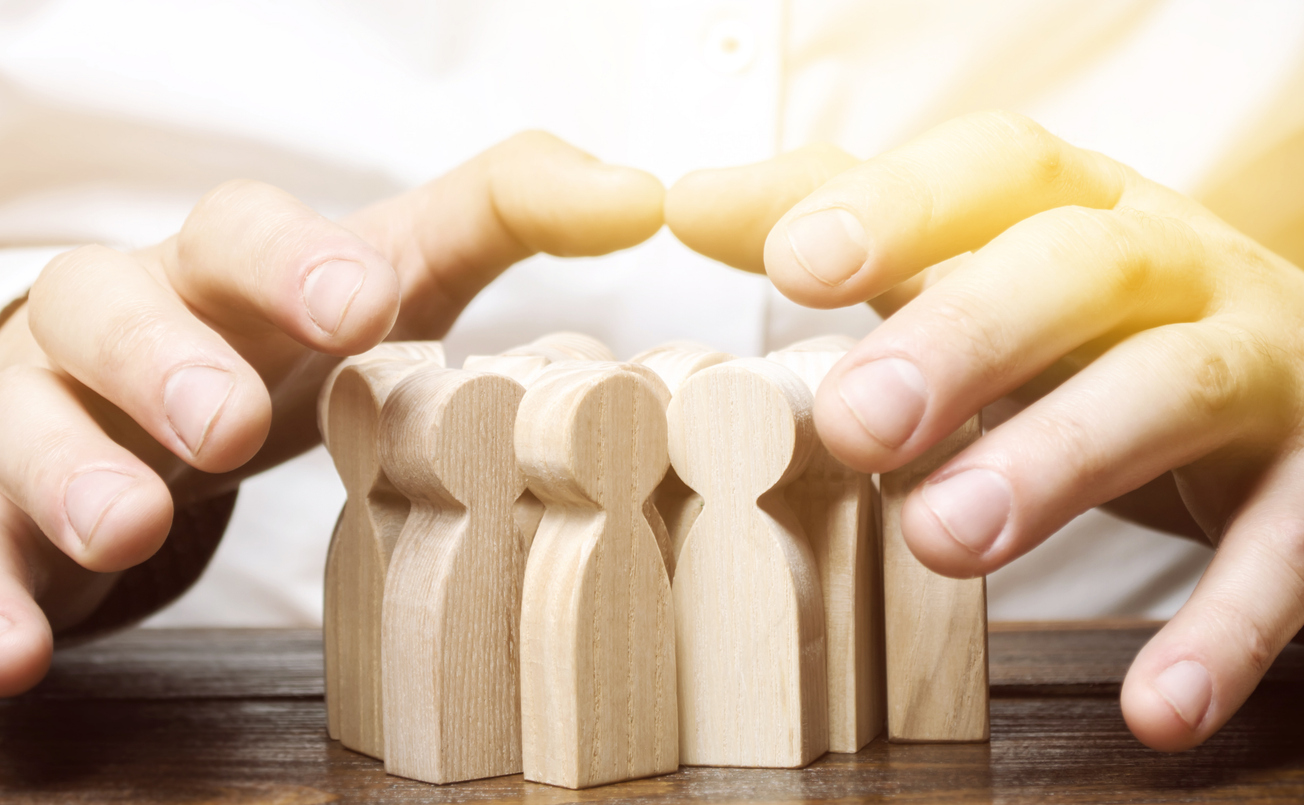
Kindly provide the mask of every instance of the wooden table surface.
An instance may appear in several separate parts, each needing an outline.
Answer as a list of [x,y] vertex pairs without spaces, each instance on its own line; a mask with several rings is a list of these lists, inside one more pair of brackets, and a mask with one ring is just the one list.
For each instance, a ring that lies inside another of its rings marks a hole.
[[576,792],[523,782],[519,775],[440,788],[386,775],[380,763],[345,750],[325,737],[319,634],[294,630],[140,630],[59,653],[49,678],[28,695],[0,703],[0,802],[128,802],[135,803],[512,802],[555,803],[585,801],[817,802],[895,800],[909,802],[1304,802],[1304,647],[1290,646],[1242,712],[1208,744],[1191,752],[1168,756],[1145,749],[1130,736],[1118,711],[1117,692],[1129,662],[1155,625],[1097,623],[1086,625],[994,625],[991,636],[992,738],[990,745],[895,745],[876,740],[857,755],[828,755],[805,770],[682,769],[671,776]]

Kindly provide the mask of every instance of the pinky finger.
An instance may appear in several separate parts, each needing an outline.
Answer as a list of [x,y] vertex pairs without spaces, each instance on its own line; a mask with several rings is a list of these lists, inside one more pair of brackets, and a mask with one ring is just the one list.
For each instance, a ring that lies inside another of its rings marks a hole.
[[1297,454],[1262,479],[1258,491],[1231,523],[1210,566],[1187,603],[1139,653],[1125,680],[1121,695],[1122,712],[1132,732],[1146,745],[1162,751],[1178,751],[1196,746],[1218,731],[1248,698],[1278,654],[1304,624],[1304,506],[1298,491],[1304,483],[1304,455]]

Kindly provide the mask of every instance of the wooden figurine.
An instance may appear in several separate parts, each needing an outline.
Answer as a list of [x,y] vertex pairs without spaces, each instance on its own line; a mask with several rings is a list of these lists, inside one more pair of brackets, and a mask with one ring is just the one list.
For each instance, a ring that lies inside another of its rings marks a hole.
[[793,372],[771,361],[747,358],[706,369],[685,380],[668,410],[670,457],[681,478],[705,500],[681,550],[673,585],[679,682],[680,758],[685,764],[716,766],[802,767],[826,752],[829,739],[823,601],[815,559],[783,492],[805,468],[815,441],[809,390]]
[[[854,471],[835,458],[817,439],[811,460],[802,475],[787,488],[787,499],[802,525],[814,553],[821,580],[825,620],[830,752],[855,753],[881,732],[885,718],[885,679],[882,597],[883,583],[879,529],[878,493],[869,474]],[[826,374],[854,342],[828,337],[801,342],[766,356],[796,373],[814,395]]]
[[519,636],[521,588],[526,558],[525,544],[514,520],[513,505],[526,487],[512,444],[516,414],[524,389],[515,381],[502,375],[458,370],[436,369],[408,375],[388,396],[380,423],[380,457],[386,476],[413,503],[386,576],[382,636],[385,767],[389,773],[434,783],[447,783],[521,772]]
[[668,393],[653,388],[654,377],[620,364],[579,364],[550,374],[525,392],[514,431],[517,455],[530,487],[547,508],[527,561],[521,615],[521,699],[524,774],[526,779],[575,789],[670,772],[678,767],[674,623],[668,575],[644,510],[667,465],[664,404]]
[[[675,563],[691,525],[702,509],[702,498],[685,484],[672,466],[653,495],[652,501],[666,529],[669,548],[666,552],[668,572],[673,583]],[[632,362],[652,369],[662,379],[672,396],[688,377],[703,369],[734,359],[733,355],[713,351],[702,345],[685,341],[666,343],[633,357]]]
[[463,369],[494,372],[512,377],[528,388],[534,380],[552,364],[574,361],[614,361],[615,357],[609,348],[593,337],[578,333],[558,332],[543,336],[527,344],[510,349],[498,355],[471,355],[463,361]]
[[980,416],[976,416],[953,434],[907,465],[880,477],[883,505],[885,621],[887,667],[888,739],[906,742],[952,742],[985,741],[989,736],[987,637],[985,578],[954,579],[941,576],[924,567],[909,550],[901,530],[901,508],[906,497],[922,480],[982,434]]
[[319,403],[319,419],[323,435],[348,496],[329,547],[325,573],[323,627],[328,733],[347,747],[383,759],[380,659],[381,606],[386,568],[409,509],[408,501],[392,487],[380,468],[377,447],[381,408],[392,387],[409,373],[422,367],[443,364],[443,351],[437,343],[424,344],[384,344],[370,352],[344,361],[323,387],[324,406]]
[[[614,361],[614,355],[607,346],[591,336],[569,332],[558,332],[543,336],[527,344],[510,349],[499,355],[472,355],[464,360],[463,369],[507,375],[527,389],[553,368],[575,362]],[[528,553],[544,510],[543,504],[527,488],[517,501],[514,509],[517,523],[525,541],[525,549]]]
[[409,341],[407,342],[385,342],[364,353],[344,359],[328,374],[319,392],[317,408],[318,428],[324,444],[329,452],[329,406],[331,390],[340,373],[348,366],[376,360],[405,360],[417,364],[439,367],[446,366],[445,352],[440,341]]

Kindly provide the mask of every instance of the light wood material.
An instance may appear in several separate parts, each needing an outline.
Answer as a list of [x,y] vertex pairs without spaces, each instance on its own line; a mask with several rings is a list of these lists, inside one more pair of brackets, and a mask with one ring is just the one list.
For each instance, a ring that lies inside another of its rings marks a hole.
[[986,741],[989,736],[986,600],[985,578],[960,580],[943,577],[925,568],[911,553],[901,532],[901,507],[908,494],[926,477],[982,434],[979,415],[908,465],[880,477],[883,498],[885,605],[887,660],[888,730],[890,741],[947,742]]
[[[613,353],[597,339],[587,335],[570,332],[558,332],[543,336],[527,344],[512,348],[499,355],[468,355],[463,364],[464,369],[501,374],[512,378],[527,389],[554,367],[578,361],[615,361]],[[527,555],[544,512],[543,504],[527,488],[515,503],[515,514]]]
[[670,772],[678,767],[673,614],[670,585],[656,540],[643,511],[667,465],[664,403],[667,393],[654,389],[647,375],[613,364],[580,364],[550,375],[526,391],[516,423],[516,452],[531,489],[547,507],[527,562],[521,617],[521,691],[524,772],[527,779],[575,789]]
[[319,426],[348,496],[329,545],[325,570],[323,621],[328,727],[328,733],[350,748],[383,758],[383,742],[380,682],[380,623],[385,569],[408,511],[408,502],[390,485],[380,469],[377,452],[378,422],[385,398],[398,381],[418,368],[443,365],[443,349],[437,342],[384,344],[369,352],[344,360],[323,386],[318,406]]
[[[652,501],[666,529],[668,547],[666,551],[668,574],[673,582],[675,563],[690,528],[702,509],[702,498],[685,484],[672,466],[653,495]],[[705,346],[690,341],[678,341],[664,344],[635,356],[631,362],[646,366],[655,372],[664,383],[672,396],[687,378],[699,371],[735,359],[733,355],[712,350]]]
[[410,375],[395,387],[385,403],[380,428],[380,457],[386,476],[413,503],[386,575],[382,635],[385,766],[390,773],[434,783],[446,783],[521,772],[519,670],[518,654],[521,589],[527,551],[513,515],[514,504],[526,486],[512,446],[516,415],[524,389],[515,381],[502,375],[436,368]]
[[584,334],[569,332],[558,332],[543,336],[527,344],[512,348],[498,355],[471,355],[463,361],[463,369],[492,372],[509,376],[528,388],[551,364],[575,361],[614,361],[615,357],[611,350],[595,338]]
[[317,408],[318,428],[324,444],[329,448],[329,429],[328,425],[330,393],[335,381],[343,370],[348,366],[374,360],[404,360],[425,365],[441,367],[446,366],[446,356],[441,341],[409,341],[407,342],[385,342],[364,353],[344,359],[328,374],[319,392]]
[[703,496],[705,505],[682,546],[674,584],[680,707],[680,757],[688,765],[801,767],[823,754],[829,743],[823,602],[815,559],[783,492],[805,467],[815,442],[809,390],[789,369],[761,359],[746,359],[708,368],[684,381],[668,410],[671,461],[685,483]]
[[[329,449],[329,428],[328,424],[331,394],[335,381],[345,368],[376,360],[409,360],[414,365],[445,366],[445,354],[441,343],[434,341],[413,342],[385,342],[360,355],[350,357],[340,362],[328,375],[319,391],[317,407],[318,428],[324,444]],[[343,508],[332,531],[325,571],[323,611],[326,673],[328,692],[326,697],[328,733],[332,739],[339,740],[339,728],[338,657],[335,641],[338,608],[335,598],[338,564],[333,558],[338,532],[344,517]]]
[[[829,751],[854,754],[883,730],[886,706],[883,622],[883,581],[879,527],[878,492],[869,474],[856,472],[839,461],[817,440],[810,462],[803,474],[787,488],[787,499],[803,525],[819,570],[824,603],[829,707]],[[795,372],[814,394],[830,369],[844,354],[850,340],[834,337],[800,342],[766,357]]]

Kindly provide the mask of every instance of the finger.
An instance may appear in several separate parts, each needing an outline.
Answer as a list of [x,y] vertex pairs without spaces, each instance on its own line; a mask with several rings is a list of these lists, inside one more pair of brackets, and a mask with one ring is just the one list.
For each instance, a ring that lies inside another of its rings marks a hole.
[[384,339],[398,314],[400,301],[398,281],[391,265],[374,247],[344,227],[320,216],[285,192],[257,181],[229,181],[210,192],[195,206],[178,235],[158,250],[169,282],[187,303],[221,327],[245,332],[277,329],[312,349],[337,355],[359,353]]
[[31,290],[29,300],[29,327],[50,361],[123,410],[161,444],[198,469],[211,473],[233,470],[255,454],[267,436],[272,404],[261,378],[219,335],[199,321],[174,294],[162,287],[135,258],[101,247],[84,247],[57,257],[42,273]]
[[112,572],[133,566],[152,556],[167,536],[172,517],[171,497],[164,482],[132,453],[109,439],[79,402],[67,380],[46,369],[13,366],[0,375],[0,492],[30,516],[42,533],[82,567],[99,572]]
[[984,406],[1017,389],[1071,351],[1118,328],[1134,329],[1198,316],[1213,290],[1194,281],[1190,266],[1208,262],[1199,239],[1187,224],[1173,219],[1073,207],[1053,210],[1023,221],[962,262],[942,280],[881,324],[829,372],[817,396],[816,417],[820,433],[838,458],[862,471],[883,472],[904,464],[953,431]]
[[685,175],[670,188],[665,197],[665,219],[670,230],[686,245],[702,254],[734,267],[757,273],[764,273],[764,243],[771,229],[788,210],[831,178],[856,164],[858,159],[831,145],[816,143],[763,162],[731,168],[699,170]]
[[913,552],[926,566],[947,576],[970,577],[992,572],[1036,546],[1080,513],[1137,488],[1174,467],[1187,465],[1234,441],[1243,444],[1265,443],[1280,436],[1287,426],[1285,394],[1281,389],[1279,368],[1268,364],[1256,354],[1243,329],[1227,323],[1211,321],[1152,329],[1124,342],[1021,414],[992,431],[935,472],[904,502],[902,530]]
[[25,539],[21,532],[26,528],[21,514],[9,501],[0,500],[0,697],[14,696],[27,691],[43,678],[49,668],[53,646],[52,629],[42,610],[34,600],[32,588],[32,569],[21,547]]
[[1304,483],[1304,469],[1298,454],[1272,471],[1231,524],[1213,560],[1187,603],[1137,655],[1122,686],[1121,699],[1123,714],[1131,730],[1144,744],[1162,751],[1178,751],[1195,746],[1214,734],[1243,704],[1286,643],[1304,626],[1304,509],[1298,491]]
[[398,271],[404,302],[404,316],[392,338],[415,339],[441,337],[459,312],[484,287],[510,265],[540,251],[559,256],[592,256],[630,247],[652,236],[663,224],[664,188],[656,178],[645,172],[604,163],[550,135],[540,132],[525,132],[499,144],[420,189],[373,206],[346,219],[345,225],[376,245]]
[[767,272],[781,292],[803,305],[824,308],[845,306],[873,298],[925,268],[960,253],[978,248],[1015,223],[1042,211],[1068,205],[1107,209],[1120,202],[1130,184],[1144,182],[1127,169],[1095,153],[1073,148],[1022,116],[999,112],[969,115],[941,125],[905,145],[840,174],[787,212],[767,237],[764,254]]

